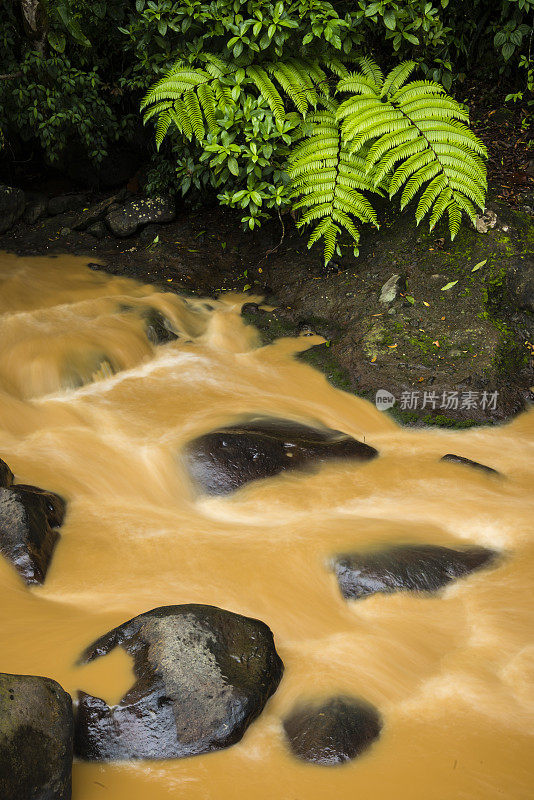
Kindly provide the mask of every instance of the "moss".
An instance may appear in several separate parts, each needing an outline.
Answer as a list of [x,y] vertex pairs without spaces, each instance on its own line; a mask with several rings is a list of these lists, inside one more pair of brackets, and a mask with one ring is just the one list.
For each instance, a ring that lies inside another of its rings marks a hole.
[[398,423],[409,426],[434,426],[452,429],[464,429],[480,425],[480,422],[473,420],[459,420],[440,414],[433,415],[429,413],[423,415],[419,415],[411,411],[404,411],[395,406],[386,412]]
[[352,385],[348,371],[338,363],[332,351],[331,347],[324,343],[312,347],[298,354],[299,359],[318,369],[325,374],[328,381],[335,387],[352,393]]

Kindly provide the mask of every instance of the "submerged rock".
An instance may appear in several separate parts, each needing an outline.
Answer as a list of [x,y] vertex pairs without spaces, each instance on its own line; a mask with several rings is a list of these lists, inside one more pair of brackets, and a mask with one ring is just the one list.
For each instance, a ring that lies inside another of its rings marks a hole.
[[0,487],[4,487],[3,488],[11,486],[14,477],[12,472],[8,465],[0,458]]
[[284,721],[284,730],[292,751],[298,758],[315,764],[326,765],[336,765],[354,759],[370,746],[379,736],[382,726],[382,720],[377,710],[371,705],[355,698],[339,696],[330,698],[321,703],[298,704]]
[[377,456],[379,452],[375,448],[358,441],[343,433],[332,429],[321,429],[282,419],[260,418],[240,424],[215,430],[190,442],[185,451],[185,459],[190,474],[203,491],[209,494],[218,495],[229,493],[254,480],[276,475],[283,471],[312,466],[334,460],[367,461]]
[[485,472],[494,474],[499,475],[500,473],[493,468],[487,466],[480,463],[464,457],[453,454],[445,454],[440,460],[442,461],[460,464],[472,467]]
[[474,546],[464,549],[455,549],[432,545],[400,545],[373,552],[356,553],[340,556],[334,560],[334,570],[343,596],[348,599],[358,599],[377,593],[393,593],[399,591],[435,592],[452,581],[490,564],[497,558],[496,552],[482,547]]
[[54,529],[62,524],[65,512],[65,502],[56,494],[32,486],[18,485],[10,488],[0,489],[0,553],[11,562],[27,584],[40,584],[44,582],[54,549],[60,534]]
[[228,747],[241,739],[248,726],[260,713],[280,682],[284,666],[276,651],[271,631],[263,622],[210,606],[190,604],[158,608],[136,617],[111,631],[92,644],[81,657],[85,664],[120,646],[133,657],[136,682],[117,705],[110,707],[101,699],[80,692],[75,737],[75,751],[82,759],[100,761],[134,759],[162,759],[187,757]]
[[178,335],[174,330],[170,321],[158,309],[149,309],[145,316],[145,327],[148,339],[155,345],[164,344],[177,339]]
[[0,673],[0,797],[4,800],[70,800],[73,747],[73,715],[71,698],[58,683],[48,678]]

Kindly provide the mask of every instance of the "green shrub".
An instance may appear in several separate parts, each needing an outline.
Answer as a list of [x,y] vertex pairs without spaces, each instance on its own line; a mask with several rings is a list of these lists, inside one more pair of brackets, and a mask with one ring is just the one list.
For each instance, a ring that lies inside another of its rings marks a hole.
[[415,213],[418,222],[429,214],[431,229],[447,211],[451,236],[457,235],[463,211],[474,221],[477,207],[484,209],[486,174],[482,159],[487,152],[467,126],[467,110],[447,95],[440,85],[427,81],[406,82],[416,65],[405,61],[384,77],[377,65],[367,57],[359,60],[362,72],[350,72],[347,65],[337,59],[270,61],[246,65],[203,54],[199,58],[204,66],[195,68],[179,63],[149,91],[143,102],[146,120],[157,117],[156,138],[159,146],[170,129],[189,141],[196,140],[202,150],[199,161],[208,163],[215,185],[227,187],[219,196],[220,202],[247,210],[242,222],[252,229],[271,208],[303,210],[298,226],[315,223],[308,246],[323,238],[325,262],[338,250],[338,238],[343,228],[351,235],[356,255],[359,233],[355,220],[378,225],[377,214],[363,192],[394,195],[400,191],[402,209],[422,191]]

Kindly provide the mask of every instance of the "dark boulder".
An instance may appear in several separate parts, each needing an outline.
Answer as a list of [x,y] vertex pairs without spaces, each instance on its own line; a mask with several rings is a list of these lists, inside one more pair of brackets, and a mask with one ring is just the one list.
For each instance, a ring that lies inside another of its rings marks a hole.
[[67,212],[72,212],[80,209],[87,203],[87,196],[84,194],[68,194],[64,195],[60,195],[52,198],[48,201],[48,215],[55,216]]
[[171,222],[175,217],[175,202],[170,198],[157,197],[134,200],[124,206],[110,211],[105,218],[112,234],[120,238],[129,237],[138,231],[140,227],[152,223],[160,223]]
[[340,696],[330,698],[322,702],[302,704],[297,705],[283,722],[284,730],[291,749],[294,755],[305,761],[321,765],[337,765],[353,759],[358,756],[376,740],[381,733],[382,723],[380,715],[372,705],[354,698]]
[[48,199],[45,195],[33,193],[27,195],[27,200],[23,216],[24,222],[30,225],[33,225],[47,213]]
[[9,230],[16,221],[22,216],[25,206],[25,193],[20,189],[0,184],[0,235]]
[[58,683],[48,678],[0,673],[0,797],[4,800],[70,800],[73,747],[73,715],[71,698]]
[[33,493],[42,497],[45,503],[45,508],[48,524],[52,527],[60,527],[63,523],[66,511],[66,502],[61,496],[49,491],[32,485],[22,484],[17,484],[11,487],[14,492],[24,495]]
[[453,454],[446,454],[439,460],[453,463],[469,466],[484,472],[499,475],[500,473],[496,470],[480,463],[464,457]]
[[58,495],[32,486],[17,485],[10,488],[0,489],[0,553],[12,563],[27,585],[43,583],[59,536],[55,528],[62,524],[65,511],[65,503]]
[[0,487],[5,488],[11,486],[14,477],[12,472],[8,465],[0,458]]
[[238,742],[250,724],[262,711],[266,702],[276,689],[282,676],[283,665],[276,651],[271,630],[262,622],[211,606],[191,604],[158,608],[136,617],[113,630],[92,644],[81,657],[85,664],[120,646],[133,657],[136,682],[117,705],[110,707],[101,699],[80,692],[75,735],[75,753],[83,759],[100,761],[136,759],[161,759],[186,757],[221,749]]
[[82,210],[74,220],[72,224],[72,229],[82,231],[90,228],[104,219],[104,218],[109,211],[112,204],[116,203],[118,199],[123,199],[124,194],[119,193],[106,198],[90,205]]
[[435,592],[452,581],[491,564],[497,557],[495,551],[476,546],[463,549],[455,549],[432,545],[400,545],[373,552],[354,553],[337,557],[333,565],[342,594],[346,599],[359,599],[377,593],[394,593],[400,591]]
[[190,442],[185,449],[185,459],[190,474],[204,492],[216,495],[229,493],[254,480],[276,475],[283,471],[309,467],[333,460],[367,461],[377,456],[378,452],[375,448],[360,442],[341,432],[326,428],[321,429],[282,419],[256,418],[241,424],[215,430]]

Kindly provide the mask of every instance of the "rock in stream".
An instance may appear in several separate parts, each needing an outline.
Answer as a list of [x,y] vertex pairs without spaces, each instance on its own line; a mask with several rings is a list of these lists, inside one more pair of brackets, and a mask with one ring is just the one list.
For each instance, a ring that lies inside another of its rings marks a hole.
[[376,709],[364,701],[349,697],[337,696],[318,703],[302,703],[296,706],[286,718],[283,723],[285,733],[293,754],[302,760],[319,765],[337,765],[353,759],[358,756],[379,737],[382,726],[382,720]]
[[82,759],[100,761],[135,759],[163,759],[187,757],[225,748],[239,741],[252,721],[260,714],[282,678],[283,664],[276,651],[271,630],[262,622],[211,606],[191,604],[158,608],[138,616],[111,631],[92,644],[81,657],[84,664],[120,646],[133,657],[136,682],[117,705],[110,707],[99,698],[80,692],[75,735],[75,752]]
[[190,442],[185,449],[185,458],[189,473],[204,492],[213,495],[227,494],[254,480],[274,476],[284,471],[316,466],[322,463],[335,460],[367,461],[379,455],[376,449],[341,432],[325,428],[321,429],[282,419],[256,418],[237,425],[217,429]]
[[416,544],[395,546],[385,549],[371,552],[353,553],[337,557],[333,564],[340,589],[346,599],[359,599],[377,593],[394,593],[400,591],[435,592],[452,581],[491,564],[497,557],[496,552],[482,547],[474,546],[463,549],[453,549],[441,546]]
[[[27,585],[43,583],[56,545],[61,535],[54,529],[62,525],[66,506],[65,501],[57,494],[32,486],[19,484],[0,489],[0,553],[11,562]],[[2,470],[3,461],[0,465],[0,478]]]
[[70,800],[73,747],[73,715],[71,698],[58,683],[48,678],[0,673],[0,797],[4,800]]

